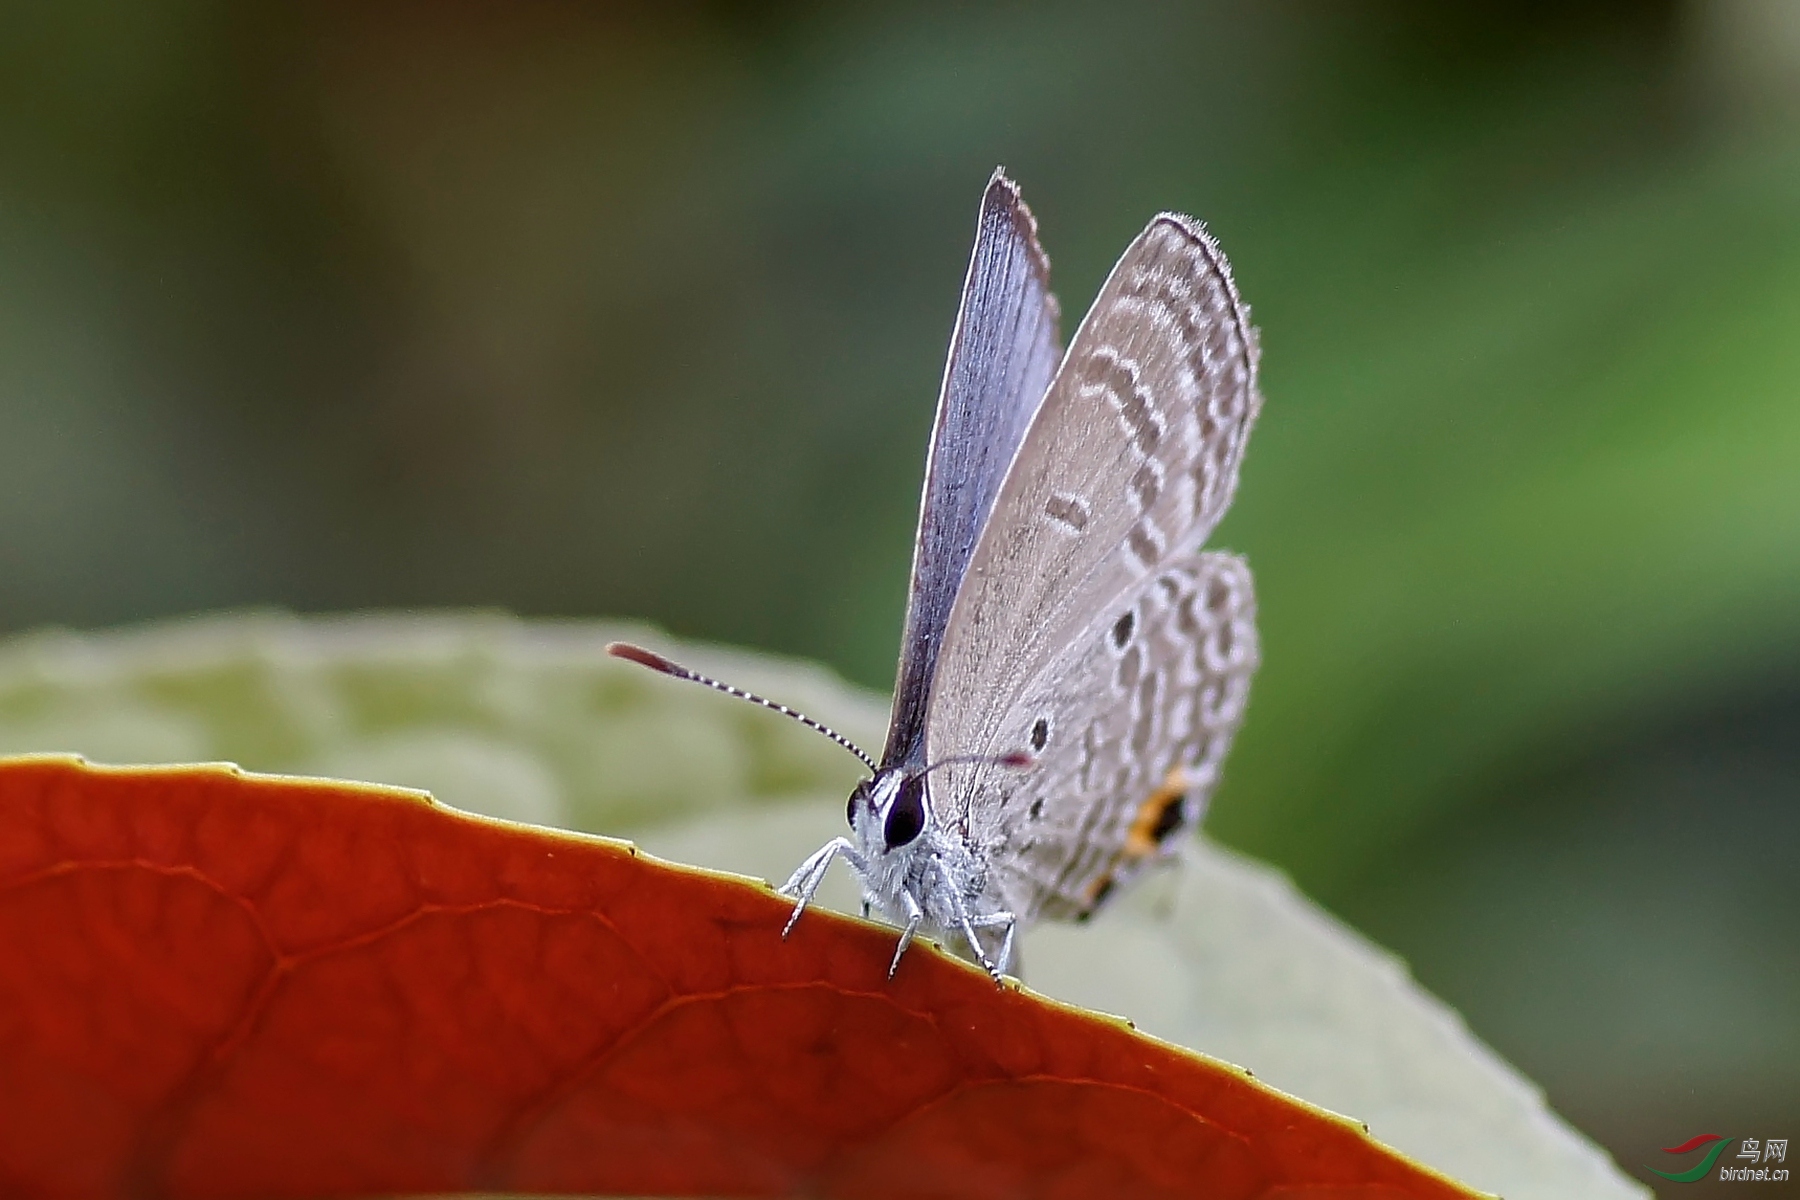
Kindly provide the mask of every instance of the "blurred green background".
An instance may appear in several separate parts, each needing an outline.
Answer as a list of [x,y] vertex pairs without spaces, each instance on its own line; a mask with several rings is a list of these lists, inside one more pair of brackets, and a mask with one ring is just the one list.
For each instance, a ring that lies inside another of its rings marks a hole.
[[1210,830],[1285,867],[1313,895],[1393,949],[1631,1170],[1699,1131],[1782,1137],[1800,1128],[1800,261],[1800,8],[1781,0],[1621,3],[799,4],[230,5],[211,0],[0,7],[0,629],[109,623],[212,607],[501,606],[530,614],[647,616],[677,632],[809,655],[883,690],[890,684],[926,437],[981,185],[1004,162],[1037,212],[1070,328],[1122,247],[1159,208],[1196,212],[1220,235],[1264,334],[1266,407],[1221,544],[1248,553],[1258,575],[1267,661]]

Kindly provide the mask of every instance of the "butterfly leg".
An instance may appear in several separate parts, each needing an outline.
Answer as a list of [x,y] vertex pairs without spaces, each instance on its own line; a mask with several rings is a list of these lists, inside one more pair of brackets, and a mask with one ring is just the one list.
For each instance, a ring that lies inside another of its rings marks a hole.
[[[945,885],[958,926],[980,963],[997,982],[1001,980],[1005,965],[1010,955],[1015,918],[1009,913],[1000,913],[972,919],[959,892],[956,881],[940,858],[933,860]],[[991,961],[975,931],[977,927],[991,928],[1003,924],[1007,929],[998,963]]]
[[976,929],[1004,928],[1004,932],[994,966],[989,969],[998,978],[1013,961],[1014,943],[1017,919],[1011,912],[1000,912],[986,916],[968,919],[967,924]]
[[[924,914],[917,900],[908,892],[902,890],[899,895],[907,911],[907,919],[898,941],[887,976],[892,980],[903,954],[909,946],[922,922]],[[865,911],[868,904],[865,899]]]
[[867,865],[852,843],[846,838],[838,837],[807,858],[778,891],[797,900],[792,914],[783,929],[782,935],[785,940],[820,887],[833,858],[841,855],[860,876],[867,874]]

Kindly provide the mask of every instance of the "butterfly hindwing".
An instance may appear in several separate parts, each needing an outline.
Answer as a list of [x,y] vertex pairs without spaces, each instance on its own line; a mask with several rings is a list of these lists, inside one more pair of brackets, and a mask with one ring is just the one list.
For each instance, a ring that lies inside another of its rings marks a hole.
[[922,765],[926,714],[930,690],[951,607],[1003,479],[1061,358],[1058,305],[1048,286],[1048,260],[1037,241],[1035,221],[1012,182],[997,170],[985,191],[928,454],[906,622],[884,764]]
[[1036,761],[1031,770],[992,773],[971,816],[970,840],[985,850],[1001,899],[1021,917],[1082,918],[1198,823],[1243,716],[1259,654],[1251,573],[1242,557],[1203,551],[1169,562],[1135,593],[1101,614],[1080,639],[1028,684],[1002,735],[1033,750]]

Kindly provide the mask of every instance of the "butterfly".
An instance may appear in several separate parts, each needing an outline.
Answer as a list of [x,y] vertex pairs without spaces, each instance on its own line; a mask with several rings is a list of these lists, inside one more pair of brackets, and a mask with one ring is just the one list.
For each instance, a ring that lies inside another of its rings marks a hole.
[[889,732],[879,761],[805,715],[680,666],[651,651],[615,642],[611,654],[774,708],[839,741],[871,771],[848,796],[849,836],[836,837],[804,861],[780,890],[796,901],[784,938],[811,902],[834,859],[842,858],[860,879],[864,902],[901,926],[889,977],[919,929],[960,937],[996,980],[1014,962],[1018,932],[1037,919],[1085,920],[1200,822],[1245,709],[1259,654],[1252,575],[1241,556],[1201,548],[1234,497],[1247,438],[1260,409],[1258,337],[1218,243],[1191,217],[1162,213],[1126,248],[1064,352],[1035,221],[1015,184],[997,169],[985,191],[931,436]]

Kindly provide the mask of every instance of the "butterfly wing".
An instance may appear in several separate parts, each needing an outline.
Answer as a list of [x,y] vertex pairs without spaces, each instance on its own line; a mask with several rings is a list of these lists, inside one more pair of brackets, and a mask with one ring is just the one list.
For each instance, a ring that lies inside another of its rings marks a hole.
[[[1005,479],[952,607],[930,696],[927,737],[931,758],[998,754],[1020,748],[1018,723],[1048,675],[1127,606],[1153,595],[1163,574],[1190,559],[1231,503],[1248,434],[1259,410],[1256,337],[1218,244],[1192,219],[1164,213],[1128,247],[1079,328]],[[932,788],[940,811],[979,844],[1005,837],[1027,792],[1002,779],[1005,767],[946,766]],[[1069,730],[1093,726],[1109,694],[1061,692],[1056,717]],[[1085,793],[1042,798],[1060,810],[1099,802]]]
[[1013,182],[997,170],[984,193],[973,249],[944,376],[926,468],[908,608],[884,765],[919,765],[922,761],[929,693],[952,604],[1005,473],[1061,359],[1058,305],[1048,286],[1048,261],[1037,241],[1035,221]]
[[1079,639],[1031,680],[1001,733],[1012,744],[1034,746],[1036,761],[1030,770],[993,773],[986,781],[977,836],[991,864],[996,897],[1019,917],[1084,918],[1201,819],[1245,710],[1252,676],[1259,660],[1252,578],[1247,563],[1233,554],[1203,552],[1169,561],[1134,593],[1103,613]]

